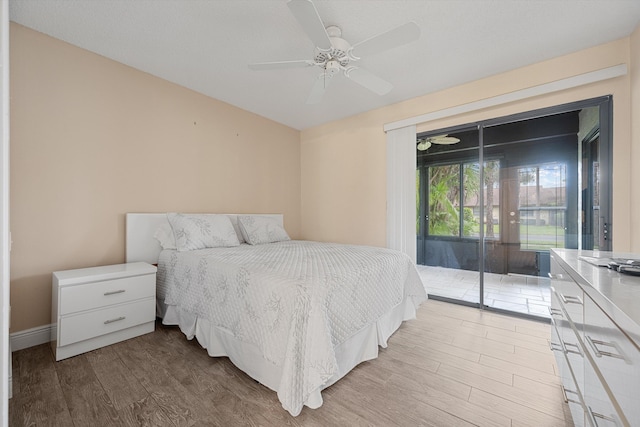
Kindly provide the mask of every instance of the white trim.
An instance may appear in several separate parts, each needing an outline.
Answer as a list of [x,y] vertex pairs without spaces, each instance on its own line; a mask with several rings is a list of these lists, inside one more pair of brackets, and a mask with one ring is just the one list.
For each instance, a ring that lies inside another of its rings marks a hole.
[[36,346],[42,344],[50,342],[55,327],[54,323],[17,332],[10,334],[11,351],[15,351]]
[[626,75],[627,73],[627,64],[620,64],[614,66],[539,85],[492,97],[432,112],[398,121],[385,124],[383,128],[385,132],[439,119],[508,103],[577,87],[601,81]]
[[0,158],[0,369],[1,373],[0,398],[0,424],[4,426],[8,425],[8,400],[11,396],[12,390],[10,370],[11,362],[9,339],[10,305],[10,247],[9,212],[9,182],[10,176],[9,171],[10,163],[9,154],[10,134],[9,130],[10,120],[9,91],[10,87],[9,80],[9,43],[9,12],[8,1],[3,0],[0,5]]

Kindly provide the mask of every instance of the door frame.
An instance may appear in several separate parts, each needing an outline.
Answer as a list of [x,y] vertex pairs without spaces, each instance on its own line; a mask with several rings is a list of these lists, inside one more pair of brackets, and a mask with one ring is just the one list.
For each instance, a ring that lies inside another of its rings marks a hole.
[[2,379],[0,389],[1,424],[4,426],[8,425],[8,400],[11,396],[11,354],[9,342],[10,304],[10,276],[9,271],[10,267],[9,256],[10,247],[9,212],[9,112],[10,105],[9,100],[9,16],[8,1],[2,1],[0,8],[0,62],[1,76],[0,91],[1,95],[0,106],[0,246],[0,281],[1,285],[0,298],[0,367]]

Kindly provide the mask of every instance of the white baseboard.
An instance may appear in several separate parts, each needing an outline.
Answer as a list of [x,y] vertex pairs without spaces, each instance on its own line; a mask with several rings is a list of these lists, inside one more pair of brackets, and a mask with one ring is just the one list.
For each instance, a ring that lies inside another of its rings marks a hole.
[[49,324],[13,333],[9,335],[11,352],[50,342],[51,340],[52,332],[55,325]]

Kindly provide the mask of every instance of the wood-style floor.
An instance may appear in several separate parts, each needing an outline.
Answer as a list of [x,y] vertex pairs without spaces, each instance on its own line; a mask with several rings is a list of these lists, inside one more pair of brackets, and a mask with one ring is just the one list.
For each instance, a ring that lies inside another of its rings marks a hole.
[[381,349],[379,358],[363,363],[323,393],[324,405],[314,410],[305,407],[300,416],[293,418],[282,408],[274,392],[257,383],[233,366],[227,358],[210,358],[195,341],[188,342],[177,328],[158,325],[153,333],[55,363],[50,347],[43,345],[13,352],[13,393],[9,412],[10,426],[218,426],[250,425],[359,426],[523,426],[548,427],[572,425],[560,389],[553,356],[548,346],[549,325],[430,300],[419,309],[417,320],[406,322],[391,338],[387,349]]

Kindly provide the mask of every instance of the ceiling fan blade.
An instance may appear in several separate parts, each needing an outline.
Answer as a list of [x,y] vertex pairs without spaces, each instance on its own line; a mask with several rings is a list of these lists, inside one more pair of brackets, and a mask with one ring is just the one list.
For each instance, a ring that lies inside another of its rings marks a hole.
[[448,145],[455,144],[461,141],[460,140],[460,139],[453,137],[445,136],[441,136],[439,137],[435,137],[430,139],[432,143],[437,144],[444,145]]
[[365,56],[377,53],[394,48],[418,39],[420,36],[420,29],[416,23],[409,22],[400,26],[360,42],[352,46],[352,55],[357,58],[361,58]]
[[288,6],[292,13],[316,47],[322,50],[329,50],[333,47],[324,25],[313,3],[309,0],[289,0]]
[[379,95],[384,95],[391,91],[393,85],[377,76],[361,68],[355,67],[351,67],[344,71],[345,76],[364,87]]
[[317,78],[314,84],[307,100],[305,104],[315,104],[319,103],[322,99],[325,92],[332,78],[326,76],[326,73],[321,73]]
[[302,68],[315,65],[312,60],[293,60],[291,61],[285,61],[269,62],[257,63],[249,64],[248,67],[252,70],[272,70],[276,69],[297,68]]

